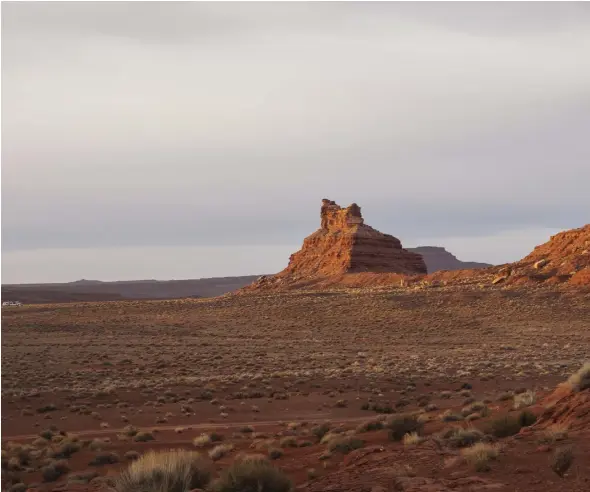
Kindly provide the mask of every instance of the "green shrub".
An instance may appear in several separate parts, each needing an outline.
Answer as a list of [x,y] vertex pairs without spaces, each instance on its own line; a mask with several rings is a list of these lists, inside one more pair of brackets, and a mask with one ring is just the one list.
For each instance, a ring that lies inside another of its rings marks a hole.
[[50,464],[46,466],[41,469],[41,473],[44,481],[47,482],[51,482],[55,481],[65,474],[69,472],[69,466],[65,460],[60,460]]
[[465,429],[460,427],[454,427],[442,433],[441,437],[452,447],[461,448],[472,445],[482,440],[484,436],[484,433],[474,428],[469,428]]
[[51,458],[62,459],[67,459],[71,457],[74,453],[80,450],[80,446],[78,443],[69,441],[64,441],[55,449],[51,453]]
[[571,448],[559,448],[554,453],[552,462],[551,467],[553,471],[561,477],[563,477],[573,462],[574,456]]
[[331,427],[327,424],[325,423],[318,426],[313,427],[311,430],[312,434],[321,440],[329,431]]
[[114,464],[120,461],[119,457],[115,452],[105,453],[97,454],[89,463],[90,466],[101,466],[109,464]]
[[356,429],[356,433],[361,433],[379,430],[384,428],[384,423],[378,420],[372,420],[360,424]]
[[364,441],[353,436],[336,436],[328,442],[327,447],[330,452],[339,452],[343,454],[347,454],[352,451],[356,449],[360,448],[364,446]]
[[536,422],[537,418],[533,413],[527,410],[523,410],[518,416],[518,421],[522,428],[523,427],[527,427],[532,425]]
[[406,433],[419,432],[422,428],[422,424],[416,415],[400,415],[391,418],[387,423],[386,426],[389,430],[389,438],[394,441],[401,441]]
[[275,460],[283,456],[283,450],[279,448],[270,448],[268,452],[269,456],[270,459]]
[[489,433],[496,437],[501,438],[511,436],[517,434],[520,430],[522,426],[520,422],[518,417],[507,415],[493,420],[490,422]]
[[288,478],[280,471],[269,463],[261,460],[256,460],[252,461],[241,461],[233,463],[231,466],[222,472],[220,478],[213,483],[211,487],[211,492],[290,492],[292,489],[292,484]]

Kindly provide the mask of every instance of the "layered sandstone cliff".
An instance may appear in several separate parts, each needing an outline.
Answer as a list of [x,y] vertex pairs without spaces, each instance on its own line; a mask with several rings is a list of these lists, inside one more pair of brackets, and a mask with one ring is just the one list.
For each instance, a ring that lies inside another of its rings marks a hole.
[[299,281],[309,279],[331,277],[344,274],[366,272],[411,274],[424,274],[428,271],[422,257],[403,248],[399,239],[387,234],[382,233],[364,223],[360,208],[356,203],[344,208],[325,198],[322,202],[320,217],[321,221],[320,228],[305,239],[301,250],[291,255],[288,267],[277,275],[261,278],[257,284],[262,285]]

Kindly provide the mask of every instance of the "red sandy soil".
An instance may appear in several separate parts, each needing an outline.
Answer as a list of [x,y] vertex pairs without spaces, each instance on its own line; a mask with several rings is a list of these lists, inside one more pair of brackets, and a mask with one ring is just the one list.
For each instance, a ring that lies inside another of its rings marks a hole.
[[[545,422],[555,394],[544,399],[587,359],[590,342],[590,296],[582,291],[549,289],[464,288],[439,286],[435,288],[272,293],[183,301],[141,301],[28,306],[2,311],[2,397],[3,491],[20,482],[39,490],[91,490],[104,485],[104,479],[94,478],[90,483],[75,483],[74,474],[86,471],[113,478],[126,466],[125,452],[176,447],[195,450],[192,440],[204,432],[217,431],[235,448],[214,465],[219,471],[243,452],[266,454],[264,444],[279,447],[281,438],[293,436],[298,447],[283,446],[283,455],[273,462],[291,478],[298,489],[312,491],[572,491],[590,491],[590,435],[582,403],[556,398],[555,413],[567,405],[567,435],[547,444]],[[540,417],[539,423],[517,435],[496,440],[501,452],[488,471],[477,471],[439,435],[452,426],[473,426],[487,432],[491,421],[505,414],[517,415],[510,393],[535,390],[537,402],[529,408]],[[364,445],[351,453],[326,455],[327,448],[310,430],[319,423],[327,421],[332,429],[355,430],[360,423],[382,415],[362,408],[364,403],[391,407],[395,413],[420,412],[429,419],[423,430],[424,441],[414,446],[388,440],[387,430],[356,433]],[[35,437],[50,426],[77,438],[82,447],[67,460],[70,472],[52,482],[43,482],[40,468],[52,460],[46,454],[23,463],[20,457],[59,446]],[[441,415],[447,410],[460,411],[472,401],[484,401],[489,413],[473,421],[442,422]],[[569,446],[574,452],[574,463],[562,478],[550,468],[556,449]],[[129,423],[141,430],[154,430],[155,441],[137,443],[121,433]],[[114,452],[120,462],[101,466],[89,465],[98,454]],[[249,424],[257,434],[244,432]]]

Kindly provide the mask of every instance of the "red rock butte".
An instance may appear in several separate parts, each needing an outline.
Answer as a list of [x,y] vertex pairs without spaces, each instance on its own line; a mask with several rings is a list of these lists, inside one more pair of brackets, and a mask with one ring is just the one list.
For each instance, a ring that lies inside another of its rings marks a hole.
[[321,209],[321,227],[305,239],[302,248],[291,256],[287,268],[274,277],[300,279],[318,277],[326,277],[344,274],[366,272],[412,274],[425,274],[427,270],[422,256],[404,249],[399,239],[390,235],[382,233],[364,223],[360,208],[355,202],[344,209],[331,200],[323,199]]

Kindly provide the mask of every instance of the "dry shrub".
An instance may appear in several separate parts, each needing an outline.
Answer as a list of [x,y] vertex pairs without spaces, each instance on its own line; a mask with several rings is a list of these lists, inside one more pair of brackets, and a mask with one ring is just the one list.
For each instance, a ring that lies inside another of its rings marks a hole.
[[80,446],[77,442],[73,442],[68,440],[64,440],[60,445],[51,452],[51,457],[58,459],[67,459],[71,457],[74,453],[80,450]]
[[466,460],[468,462],[473,465],[476,471],[485,471],[489,470],[489,461],[497,458],[499,451],[497,446],[479,442],[472,446],[462,450],[462,454]]
[[209,456],[212,460],[216,461],[227,455],[231,451],[233,450],[234,446],[231,444],[219,444],[209,451]]
[[283,456],[283,450],[279,448],[270,448],[268,451],[268,455],[270,459],[274,460],[278,459]]
[[283,437],[280,441],[280,447],[297,447],[297,441],[295,437],[291,436]]
[[513,408],[517,410],[523,408],[527,407],[534,404],[536,400],[536,396],[534,391],[528,390],[523,393],[514,396]]
[[101,466],[109,464],[114,464],[120,461],[118,454],[113,452],[107,453],[101,453],[96,455],[89,463],[90,466]]
[[194,438],[193,443],[194,446],[201,448],[206,446],[212,442],[210,436],[207,434],[201,434],[201,435]]
[[209,483],[211,476],[211,464],[197,452],[177,449],[159,452],[149,451],[131,464],[117,479],[115,485],[115,492],[185,492],[198,488],[203,488]]
[[563,477],[573,462],[574,458],[572,449],[568,447],[569,448],[560,448],[555,451],[552,462],[551,467],[553,471],[561,477]]
[[406,446],[416,445],[420,443],[423,439],[419,436],[417,432],[412,432],[404,435],[403,440],[403,444]]
[[266,461],[260,460],[247,460],[233,463],[231,466],[222,472],[220,478],[213,483],[211,489],[212,492],[288,492],[292,490],[292,484],[288,478],[279,470]]
[[386,424],[386,426],[389,430],[389,439],[396,441],[401,441],[406,433],[419,432],[423,425],[416,415],[399,415],[391,418]]
[[327,447],[330,452],[338,452],[346,454],[356,449],[360,448],[364,446],[364,441],[357,438],[353,436],[344,436],[336,435],[327,443]]
[[44,482],[51,482],[55,481],[65,474],[70,471],[68,464],[65,460],[59,460],[52,463],[42,468],[41,471]]
[[378,420],[370,420],[359,424],[359,425],[356,429],[355,433],[363,433],[378,430],[383,429],[384,426],[382,422]]
[[490,422],[489,429],[489,433],[499,438],[511,436],[517,434],[522,427],[526,427],[532,425],[536,420],[536,416],[529,411],[525,410],[517,416],[506,415],[498,418]]
[[311,429],[312,434],[321,440],[330,430],[330,425],[326,423],[323,423],[322,425],[316,426]]
[[444,413],[440,415],[440,419],[444,422],[449,422],[460,421],[464,419],[463,415],[456,413],[449,409],[444,412]]
[[585,363],[577,372],[571,375],[567,382],[573,391],[578,392],[590,388],[590,361]]
[[450,447],[460,448],[472,445],[480,441],[484,438],[484,433],[473,427],[469,428],[454,427],[442,433],[440,437],[448,443]]
[[142,432],[138,432],[134,437],[134,441],[139,442],[146,442],[154,440],[156,440],[151,432],[144,431]]

